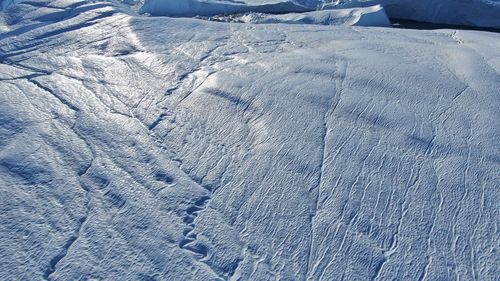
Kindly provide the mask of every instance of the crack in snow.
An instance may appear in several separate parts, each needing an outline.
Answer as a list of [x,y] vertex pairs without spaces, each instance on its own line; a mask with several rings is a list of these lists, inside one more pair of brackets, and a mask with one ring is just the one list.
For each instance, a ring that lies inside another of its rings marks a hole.
[[[318,180],[315,191],[314,206],[314,211],[310,218],[310,237],[309,248],[308,253],[306,259],[306,271],[305,278],[308,278],[311,270],[311,258],[313,249],[314,235],[314,221],[318,211],[319,207],[319,199],[321,188],[324,183],[323,179],[325,166],[325,161],[328,154],[327,149],[328,149],[327,145],[328,137],[329,133],[328,118],[333,115],[339,104],[340,103],[343,90],[343,85],[347,71],[348,63],[343,61],[336,63],[337,67],[336,73],[338,73],[340,81],[336,83],[336,93],[333,100],[331,102],[323,117],[323,132],[322,151],[319,175]],[[330,187],[333,189],[334,187]]]

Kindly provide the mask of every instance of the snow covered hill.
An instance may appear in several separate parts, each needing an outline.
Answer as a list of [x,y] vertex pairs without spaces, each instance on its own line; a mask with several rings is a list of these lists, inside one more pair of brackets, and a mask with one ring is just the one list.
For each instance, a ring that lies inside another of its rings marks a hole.
[[31,0],[0,12],[0,280],[495,280],[500,274],[500,255],[498,251],[500,211],[500,34],[458,30],[418,31],[385,28],[281,24],[262,25],[215,22],[192,19],[142,17],[120,4],[74,0]]

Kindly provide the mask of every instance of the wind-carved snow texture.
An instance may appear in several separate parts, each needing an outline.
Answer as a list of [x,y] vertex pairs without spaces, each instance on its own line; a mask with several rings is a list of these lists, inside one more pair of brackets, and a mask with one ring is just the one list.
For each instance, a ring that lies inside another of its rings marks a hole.
[[494,33],[449,30],[421,31],[375,28],[277,24],[261,25],[221,23],[190,19],[136,17],[132,11],[114,4],[71,1],[29,1],[1,13],[0,56],[0,223],[0,280],[466,280],[495,280],[500,274],[500,257],[498,253],[500,210],[499,96],[500,82],[500,36]]

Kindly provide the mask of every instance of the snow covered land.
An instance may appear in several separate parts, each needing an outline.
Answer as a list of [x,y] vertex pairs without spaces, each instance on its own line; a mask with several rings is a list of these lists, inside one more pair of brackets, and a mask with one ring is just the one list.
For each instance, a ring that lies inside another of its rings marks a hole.
[[[411,30],[381,27],[359,27],[346,20],[321,21],[324,14],[353,19],[362,9],[311,12],[276,15],[254,7],[275,7],[283,4],[233,1],[231,7],[247,7],[233,18],[260,16],[270,22],[217,22],[194,18],[148,17],[121,3],[74,0],[29,0],[16,5],[3,4],[0,21],[0,280],[499,280],[500,265],[500,33],[457,30]],[[299,1],[288,7],[310,7],[311,1]],[[496,7],[496,1],[471,0]],[[185,16],[199,14],[191,8]]]

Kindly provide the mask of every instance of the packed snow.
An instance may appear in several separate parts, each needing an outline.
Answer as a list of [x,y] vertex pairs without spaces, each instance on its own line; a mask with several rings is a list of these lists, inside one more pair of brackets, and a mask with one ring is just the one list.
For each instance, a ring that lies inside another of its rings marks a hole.
[[256,24],[208,21],[199,19],[140,16],[122,4],[79,0],[30,0],[0,12],[0,280],[494,280],[500,276],[500,255],[498,251],[500,212],[500,33],[452,30],[421,31],[386,28],[304,24]]

